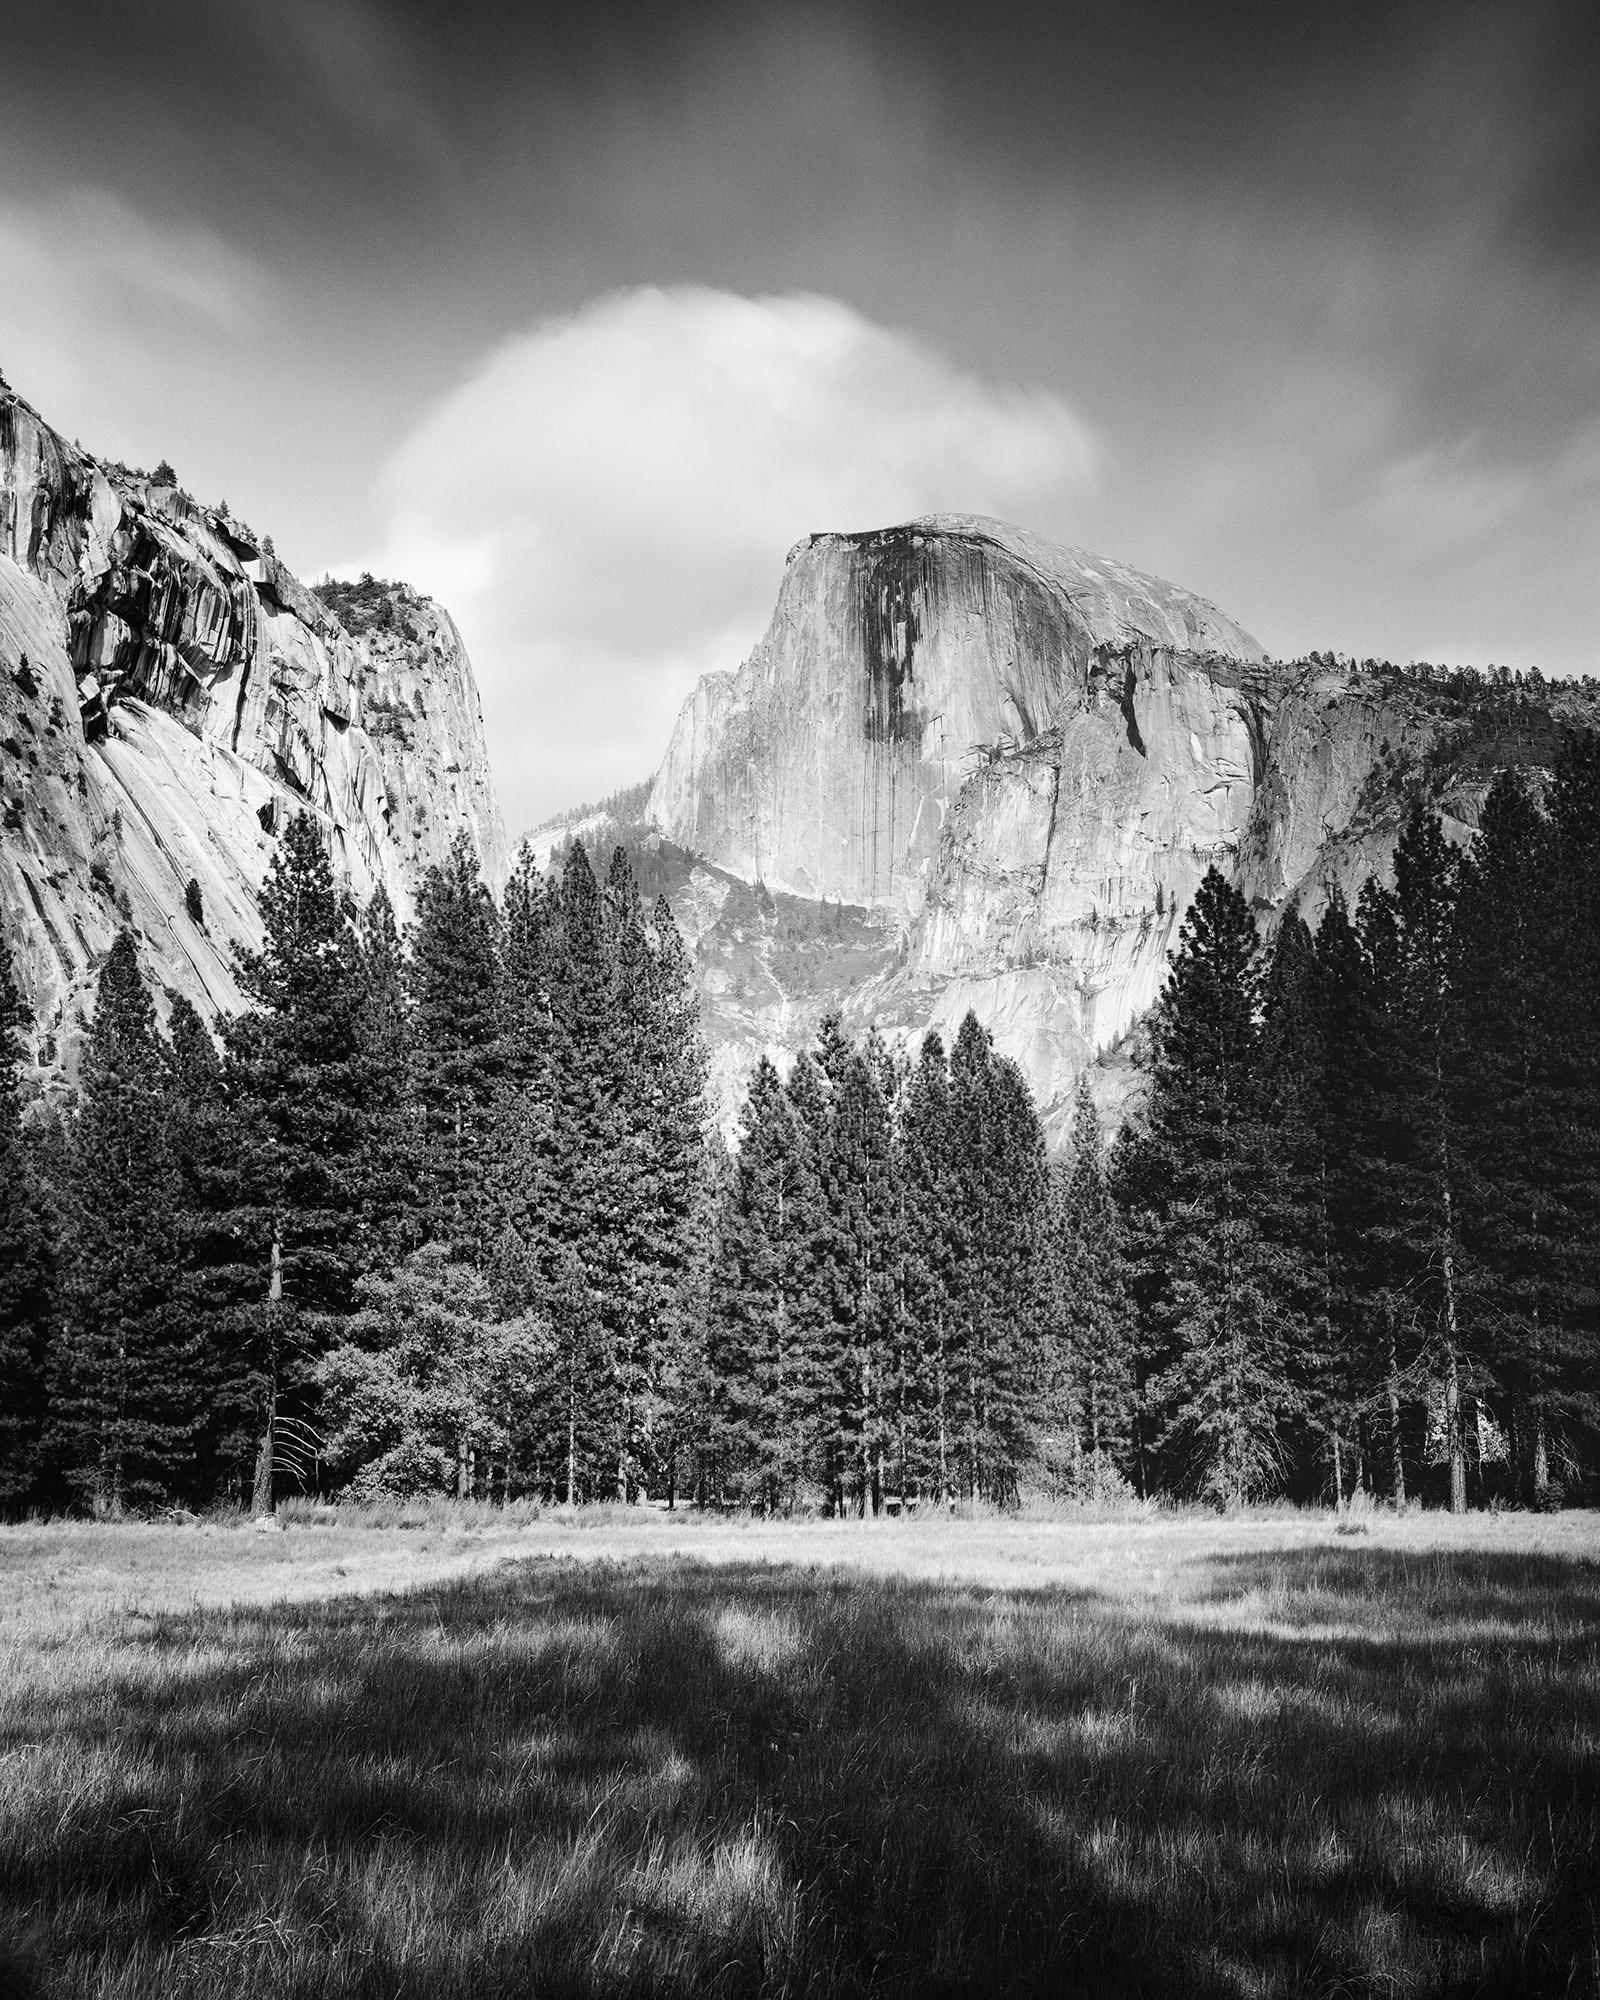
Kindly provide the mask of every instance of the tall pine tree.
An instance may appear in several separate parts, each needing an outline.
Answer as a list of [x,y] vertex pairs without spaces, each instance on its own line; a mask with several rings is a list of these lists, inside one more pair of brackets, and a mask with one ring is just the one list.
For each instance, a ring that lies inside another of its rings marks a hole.
[[21,1056],[16,1032],[27,1025],[28,1017],[13,977],[9,943],[0,932],[0,1508],[16,1506],[27,1498],[40,1472],[39,1443],[44,1417],[44,1366],[53,1291],[53,1248],[45,1193],[24,1137],[18,1082]]
[[1068,1481],[1077,1498],[1108,1498],[1125,1475],[1131,1450],[1136,1393],[1133,1324],[1123,1276],[1120,1220],[1111,1194],[1098,1114],[1086,1076],[1080,1076],[1076,1089],[1068,1160],[1057,1163],[1051,1174],[1045,1313],[1049,1377],[1058,1385],[1059,1409],[1068,1433]]
[[499,914],[482,879],[471,835],[464,829],[457,833],[444,861],[429,868],[420,891],[412,947],[414,1069],[424,1174],[431,1204],[430,1233],[472,1261],[485,1262],[497,1231],[484,1195],[485,1170],[492,1156],[491,1132],[503,1027]]
[[1274,1490],[1282,1477],[1284,1428],[1298,1413],[1290,1363],[1296,1339],[1299,1274],[1263,1219],[1280,1201],[1262,1070],[1260,956],[1254,922],[1242,898],[1213,867],[1200,885],[1154,1017],[1146,1195],[1153,1209],[1142,1247],[1159,1260],[1155,1305],[1172,1357],[1149,1390],[1163,1418],[1157,1450],[1173,1483],[1231,1506]]
[[239,980],[254,1006],[225,1026],[226,1074],[239,1154],[237,1198],[227,1226],[239,1250],[224,1399],[253,1440],[252,1507],[271,1512],[280,1465],[312,1414],[315,1365],[352,1307],[355,1279],[380,1259],[365,1220],[371,1087],[365,1035],[366,977],[354,908],[335,882],[317,820],[304,811],[291,821],[270,867],[260,903],[266,936],[262,950],[238,957]]
[[168,1131],[164,1086],[165,1060],[131,930],[120,931],[99,975],[95,1013],[84,1052],[80,1101],[70,1132],[68,1206],[70,1252],[62,1314],[50,1360],[50,1413],[47,1447],[73,1489],[96,1514],[114,1516],[187,1490],[200,1420],[197,1339],[181,1309],[180,1181]]

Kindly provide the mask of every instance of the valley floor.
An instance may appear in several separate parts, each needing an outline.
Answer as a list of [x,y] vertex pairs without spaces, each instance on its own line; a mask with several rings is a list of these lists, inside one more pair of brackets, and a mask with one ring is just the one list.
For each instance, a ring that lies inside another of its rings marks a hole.
[[655,1993],[1600,1993],[1600,1516],[1369,1516],[1344,1534],[1326,1514],[1176,1515],[1103,1522],[921,1520],[767,1525],[604,1508],[572,1516],[442,1507],[366,1515],[304,1509],[281,1534],[218,1521],[180,1527],[58,1523],[0,1528],[0,1993],[28,1995],[473,1995]]

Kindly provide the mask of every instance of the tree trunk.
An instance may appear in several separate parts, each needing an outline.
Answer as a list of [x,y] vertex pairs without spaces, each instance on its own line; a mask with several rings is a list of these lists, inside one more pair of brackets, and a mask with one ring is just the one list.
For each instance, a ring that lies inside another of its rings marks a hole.
[[948,1452],[946,1417],[946,1392],[945,1369],[941,1329],[941,1339],[937,1379],[938,1433],[939,1499],[941,1507],[946,1504],[949,1497]]
[[252,1498],[252,1517],[265,1518],[273,1513],[273,1490],[275,1470],[275,1444],[277,1319],[282,1299],[281,1228],[275,1224],[271,1253],[269,1289],[269,1307],[274,1380],[272,1384],[266,1421],[258,1449]]
[[1463,1429],[1459,1373],[1456,1349],[1452,1339],[1447,1350],[1445,1398],[1450,1462],[1450,1511],[1453,1516],[1467,1512],[1465,1442]]
[[1386,1297],[1386,1396],[1390,1426],[1392,1497],[1396,1510],[1402,1510],[1406,1503],[1406,1492],[1400,1410],[1393,1300]]
[[1440,1099],[1439,1149],[1443,1219],[1444,1223],[1442,1265],[1445,1299],[1447,1345],[1446,1362],[1446,1403],[1450,1459],[1450,1511],[1453,1515],[1467,1512],[1465,1443],[1462,1422],[1459,1357],[1460,1336],[1453,1245],[1454,1241],[1453,1206],[1449,1144],[1444,1124],[1442,1070],[1436,1053],[1435,1073]]
[[566,1503],[570,1509],[575,1503],[575,1482],[576,1460],[575,1435],[575,1386],[572,1382],[569,1371],[569,1398],[567,1440]]
[[1343,1514],[1345,1505],[1341,1445],[1337,1432],[1333,1432],[1331,1440],[1335,1483],[1336,1512]]

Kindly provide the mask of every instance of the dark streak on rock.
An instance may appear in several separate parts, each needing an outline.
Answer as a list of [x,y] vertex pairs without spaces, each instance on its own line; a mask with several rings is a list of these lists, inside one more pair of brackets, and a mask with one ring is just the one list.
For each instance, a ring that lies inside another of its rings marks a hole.
[[923,720],[914,703],[916,651],[935,584],[934,564],[924,538],[899,529],[883,534],[854,538],[853,591],[857,639],[866,677],[864,728],[869,743],[920,743]]
[[72,956],[65,946],[46,912],[43,902],[28,870],[19,863],[17,869],[32,902],[41,925],[47,936],[64,972],[70,977],[74,974],[76,967]]
[[1136,677],[1131,659],[1125,666],[1119,705],[1125,721],[1129,745],[1142,757],[1147,756],[1146,747],[1138,726],[1135,703]]

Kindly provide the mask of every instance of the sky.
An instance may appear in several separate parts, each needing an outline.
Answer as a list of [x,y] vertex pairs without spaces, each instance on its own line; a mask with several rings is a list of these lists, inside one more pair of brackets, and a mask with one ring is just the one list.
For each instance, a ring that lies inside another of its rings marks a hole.
[[1580,2],[1203,6],[1196,0],[883,0],[883,4],[315,0],[10,0],[0,63],[0,371],[61,430],[101,454],[148,466],[165,456],[201,499],[225,500],[300,572],[400,574],[452,610],[478,670],[494,767],[512,830],[650,773],[698,673],[735,668],[766,627],[789,547],[812,531],[874,527],[932,510],[984,511],[1137,565],[1208,595],[1280,657],[1309,651],[1600,672],[1600,8]]

